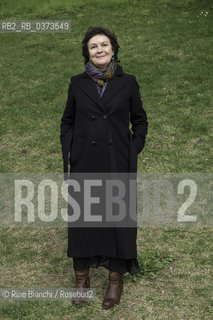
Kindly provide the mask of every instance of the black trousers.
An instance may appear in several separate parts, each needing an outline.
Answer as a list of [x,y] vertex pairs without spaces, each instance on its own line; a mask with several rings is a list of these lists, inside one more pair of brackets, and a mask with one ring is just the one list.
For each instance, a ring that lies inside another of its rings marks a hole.
[[101,266],[109,270],[110,271],[118,272],[123,274],[127,272],[133,275],[133,274],[140,273],[141,270],[137,259],[123,259],[111,257],[95,256],[91,257],[73,257],[73,268],[76,270],[81,270],[91,268],[97,268]]

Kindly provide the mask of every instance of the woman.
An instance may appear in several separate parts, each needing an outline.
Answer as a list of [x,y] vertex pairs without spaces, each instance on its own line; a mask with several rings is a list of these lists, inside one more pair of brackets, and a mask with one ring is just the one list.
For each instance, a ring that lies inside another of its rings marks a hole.
[[[82,43],[82,51],[85,61],[85,72],[71,77],[71,82],[69,86],[67,103],[61,122],[61,139],[63,158],[64,172],[68,172],[68,164],[70,160],[70,172],[83,172],[120,173],[137,172],[137,156],[144,147],[148,124],[145,110],[143,108],[138,86],[135,76],[124,73],[117,56],[119,48],[116,36],[110,30],[100,27],[90,27],[86,33]],[[76,288],[89,288],[90,284],[89,273],[90,268],[102,266],[109,270],[109,281],[107,291],[102,305],[103,309],[108,309],[119,303],[123,289],[123,274],[127,272],[131,274],[139,273],[140,269],[137,258],[136,242],[137,228],[74,228],[68,227],[68,257],[73,257],[73,264],[76,282]],[[72,304],[78,305],[85,300],[76,300]],[[131,124],[132,134],[129,128],[129,119]]]

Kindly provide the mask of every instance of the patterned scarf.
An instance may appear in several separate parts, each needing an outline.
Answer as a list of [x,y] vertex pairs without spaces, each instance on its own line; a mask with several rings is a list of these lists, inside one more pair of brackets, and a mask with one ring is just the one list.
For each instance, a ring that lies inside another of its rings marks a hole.
[[100,98],[103,94],[107,85],[109,79],[111,79],[114,73],[117,68],[117,62],[115,61],[111,61],[109,65],[108,65],[106,69],[102,69],[98,68],[90,61],[88,62],[87,62],[85,66],[87,74],[96,82],[96,86],[99,94],[100,96]]

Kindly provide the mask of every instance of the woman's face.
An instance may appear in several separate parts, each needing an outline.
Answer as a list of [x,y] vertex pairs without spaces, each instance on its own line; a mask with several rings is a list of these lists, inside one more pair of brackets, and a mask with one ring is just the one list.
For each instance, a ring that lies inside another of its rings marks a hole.
[[90,58],[93,63],[94,64],[99,68],[106,68],[110,62],[112,57],[114,53],[110,40],[108,37],[102,34],[100,34],[93,36],[88,42],[88,49]]

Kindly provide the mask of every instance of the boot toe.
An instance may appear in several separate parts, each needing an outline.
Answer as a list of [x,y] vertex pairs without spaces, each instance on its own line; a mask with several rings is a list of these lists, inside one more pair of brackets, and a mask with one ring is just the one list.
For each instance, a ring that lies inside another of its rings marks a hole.
[[105,299],[105,300],[102,305],[102,308],[105,309],[109,309],[113,307],[114,307],[115,304],[113,299]]

